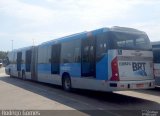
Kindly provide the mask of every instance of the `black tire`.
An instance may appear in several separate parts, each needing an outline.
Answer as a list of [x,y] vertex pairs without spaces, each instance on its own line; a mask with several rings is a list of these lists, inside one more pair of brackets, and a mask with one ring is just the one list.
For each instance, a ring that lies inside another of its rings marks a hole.
[[64,90],[70,92],[72,89],[71,79],[70,79],[69,75],[65,75],[63,78],[62,82],[62,86]]
[[26,80],[26,76],[24,71],[22,71],[22,79],[25,80]]

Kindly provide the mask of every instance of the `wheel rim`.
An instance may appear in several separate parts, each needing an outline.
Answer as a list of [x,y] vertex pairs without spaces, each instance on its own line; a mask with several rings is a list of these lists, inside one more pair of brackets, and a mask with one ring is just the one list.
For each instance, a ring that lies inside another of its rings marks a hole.
[[71,85],[70,79],[68,78],[66,78],[64,84],[66,89],[70,89]]

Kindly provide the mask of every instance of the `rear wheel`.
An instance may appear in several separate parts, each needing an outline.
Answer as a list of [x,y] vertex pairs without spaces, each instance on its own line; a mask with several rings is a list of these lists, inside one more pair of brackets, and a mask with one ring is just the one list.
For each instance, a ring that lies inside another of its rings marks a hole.
[[71,83],[71,79],[70,79],[69,75],[65,75],[63,78],[62,83],[63,89],[66,91],[71,91],[72,87]]

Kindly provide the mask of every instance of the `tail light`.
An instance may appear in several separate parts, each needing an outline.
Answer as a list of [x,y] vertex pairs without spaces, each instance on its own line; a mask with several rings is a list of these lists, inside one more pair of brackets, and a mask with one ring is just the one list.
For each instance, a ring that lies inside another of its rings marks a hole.
[[118,66],[118,61],[116,56],[112,61],[111,64],[112,72],[112,76],[110,80],[113,81],[119,81],[119,77]]

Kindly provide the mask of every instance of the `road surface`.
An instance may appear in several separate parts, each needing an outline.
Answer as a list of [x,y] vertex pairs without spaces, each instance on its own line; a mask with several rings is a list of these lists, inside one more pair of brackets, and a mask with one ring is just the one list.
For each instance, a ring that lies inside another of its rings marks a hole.
[[0,68],[0,109],[2,110],[53,110],[49,112],[51,112],[56,113],[54,112],[63,113],[66,115],[85,115],[83,116],[90,115],[99,115],[100,112],[102,116],[103,115],[118,116],[128,115],[132,116],[138,115],[142,115],[143,112],[152,111],[158,111],[158,112],[157,116],[160,115],[160,112],[157,110],[160,110],[160,90],[158,89],[147,90],[131,91],[120,91],[111,93],[101,92],[90,91],[80,90],[74,90],[76,91],[70,93],[63,91],[61,87],[49,84],[39,83],[30,81],[26,81],[16,78],[11,78],[7,75],[4,72],[4,68]]

